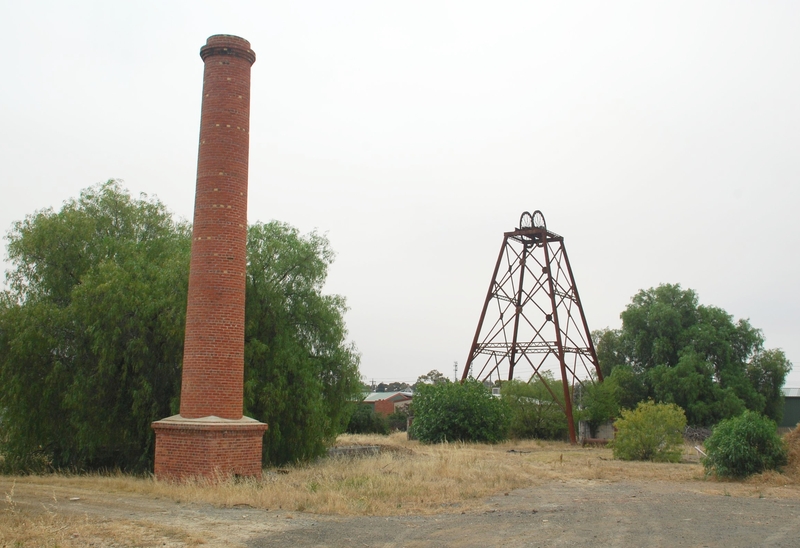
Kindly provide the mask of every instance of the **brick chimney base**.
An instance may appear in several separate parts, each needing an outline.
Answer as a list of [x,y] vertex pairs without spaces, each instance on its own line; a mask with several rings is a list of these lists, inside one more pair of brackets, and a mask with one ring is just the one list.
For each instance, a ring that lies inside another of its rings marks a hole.
[[156,435],[155,454],[155,477],[161,480],[180,480],[192,478],[205,478],[213,481],[224,480],[234,476],[255,477],[260,478],[262,473],[262,451],[263,435],[268,426],[249,417],[243,417],[238,420],[223,419],[213,416],[186,420],[180,414],[151,423]]

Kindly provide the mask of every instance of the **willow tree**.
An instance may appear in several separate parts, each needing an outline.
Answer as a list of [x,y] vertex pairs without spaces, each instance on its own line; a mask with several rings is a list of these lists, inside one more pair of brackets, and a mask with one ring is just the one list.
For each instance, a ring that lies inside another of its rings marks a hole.
[[30,215],[14,224],[8,235],[8,257],[14,267],[6,274],[9,284],[0,307],[0,407],[3,448],[7,467],[42,466],[81,468],[117,467],[138,470],[149,466],[153,445],[150,421],[170,414],[179,388],[190,244],[189,226],[174,220],[161,202],[145,197],[131,198],[115,180],[83,190],[79,198],[66,202],[59,212],[48,208]]
[[315,233],[304,236],[296,229],[282,222],[251,225],[248,236],[248,262],[245,343],[245,406],[247,414],[269,425],[263,445],[264,462],[280,463],[311,459],[322,454],[330,442],[346,428],[354,402],[362,394],[356,347],[346,342],[345,299],[339,295],[324,295],[322,291],[334,254],[326,238]]
[[[152,464],[154,437],[149,423],[178,412],[191,235],[188,224],[176,221],[160,201],[144,196],[133,199],[116,180],[88,188],[57,211],[46,209],[15,223],[7,236],[10,268],[7,287],[0,295],[0,453],[5,469],[47,468],[147,470]],[[340,429],[359,380],[357,352],[346,341],[343,297],[322,295],[326,272],[333,255],[325,238],[314,234],[304,237],[287,225],[274,222],[251,227],[246,306],[246,411],[270,424],[265,458],[274,463],[305,459],[319,454]]]

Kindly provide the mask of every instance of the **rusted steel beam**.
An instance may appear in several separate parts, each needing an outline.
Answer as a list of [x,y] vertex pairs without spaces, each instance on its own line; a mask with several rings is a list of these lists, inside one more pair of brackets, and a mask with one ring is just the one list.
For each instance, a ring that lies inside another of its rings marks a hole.
[[[519,228],[505,233],[462,376],[462,382],[472,371],[479,380],[503,381],[517,378],[528,365],[531,373],[523,376],[530,382],[539,379],[566,413],[571,442],[577,442],[573,418],[573,399],[575,387],[586,382],[602,381],[602,375],[562,236],[548,230],[542,213],[536,210],[533,215],[526,212],[521,215]],[[564,401],[560,402],[547,379],[546,371],[560,378]]]

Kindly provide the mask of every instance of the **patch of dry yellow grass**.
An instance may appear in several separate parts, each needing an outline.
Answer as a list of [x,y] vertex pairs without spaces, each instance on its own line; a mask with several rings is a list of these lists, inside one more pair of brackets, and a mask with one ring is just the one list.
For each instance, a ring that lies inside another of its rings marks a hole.
[[[195,538],[176,528],[159,526],[149,523],[143,524],[132,521],[122,521],[92,517],[62,512],[60,507],[61,501],[53,494],[53,500],[35,507],[19,504],[15,497],[16,482],[12,482],[10,487],[3,495],[3,500],[0,504],[0,547],[64,547],[103,546],[106,539],[114,539],[114,546],[126,547],[165,546],[195,546],[202,543],[202,539]],[[24,481],[33,477],[18,478]]]
[[[454,507],[465,511],[481,509],[488,497],[553,481],[638,481],[671,483],[696,482],[692,488],[712,495],[797,497],[800,483],[800,431],[788,435],[789,463],[784,474],[769,472],[741,482],[706,481],[698,453],[692,444],[685,445],[682,464],[614,461],[610,448],[583,448],[560,442],[516,441],[495,445],[453,443],[427,446],[407,439],[401,432],[388,437],[373,435],[342,435],[337,442],[337,446],[379,446],[380,452],[368,456],[327,458],[310,464],[265,470],[261,480],[174,483],[124,475],[56,475],[3,478],[3,484],[12,486],[0,498],[0,546],[86,546],[95,538],[125,539],[119,546],[193,546],[203,541],[180,532],[133,522],[77,516],[59,511],[59,505],[67,493],[106,494],[118,497],[128,494],[142,496],[144,500],[163,499],[179,502],[205,502],[224,507],[243,505],[265,509],[347,515],[433,514],[453,511]],[[52,488],[54,503],[22,509],[15,500],[14,484]]]
[[[36,511],[20,511],[11,492],[5,492],[5,503],[0,501],[0,546],[84,546],[90,538],[128,539],[119,545],[139,546],[172,545],[195,545],[203,540],[187,537],[179,531],[153,530],[142,524],[87,517],[78,518],[59,512],[55,492],[63,499],[70,492],[81,496],[101,493],[123,498],[126,493],[149,500],[162,499],[179,502],[205,502],[224,507],[243,505],[287,512],[303,511],[326,514],[361,515],[435,514],[443,512],[480,510],[491,496],[555,481],[636,481],[672,483],[695,482],[693,489],[711,494],[742,496],[797,496],[796,484],[800,474],[764,474],[741,483],[702,481],[705,476],[695,446],[686,444],[682,464],[614,461],[610,448],[583,448],[560,442],[516,441],[495,445],[455,443],[425,446],[398,433],[388,437],[373,435],[344,435],[338,439],[337,446],[379,446],[380,452],[368,456],[327,458],[310,464],[265,470],[261,480],[174,483],[124,475],[56,475],[3,478],[4,486],[10,481],[54,490],[54,503]],[[795,459],[800,469],[800,439]]]
[[[212,483],[201,481],[179,484],[120,475],[102,476],[44,476],[24,478],[19,481],[66,484],[79,488],[121,493],[130,492],[182,501],[207,502],[223,506],[249,505],[253,507],[332,514],[355,515],[432,514],[456,507],[467,509],[481,507],[485,498],[517,488],[528,487],[556,479],[679,481],[702,479],[703,469],[696,463],[670,464],[614,461],[608,448],[583,448],[558,442],[519,441],[494,445],[457,443],[429,445],[407,440],[403,433],[390,436],[346,435],[339,437],[337,446],[376,445],[382,449],[377,455],[323,459],[315,463],[265,471],[263,479]],[[687,456],[694,450],[687,448]]]

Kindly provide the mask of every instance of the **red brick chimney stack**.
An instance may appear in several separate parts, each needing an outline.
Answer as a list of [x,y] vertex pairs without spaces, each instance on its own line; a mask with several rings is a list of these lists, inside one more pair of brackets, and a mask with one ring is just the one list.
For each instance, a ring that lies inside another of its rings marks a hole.
[[210,37],[200,53],[205,65],[192,246],[184,353],[180,414],[185,418],[213,416],[229,419],[242,418],[245,287],[249,134],[250,71],[256,57],[246,40],[234,36],[218,35]]
[[262,438],[266,425],[243,416],[244,333],[249,135],[250,71],[256,57],[248,41],[235,36],[215,34],[199,52],[205,64],[200,136],[181,392],[180,414],[152,423],[156,433],[155,475],[160,477],[235,475],[260,475]]

